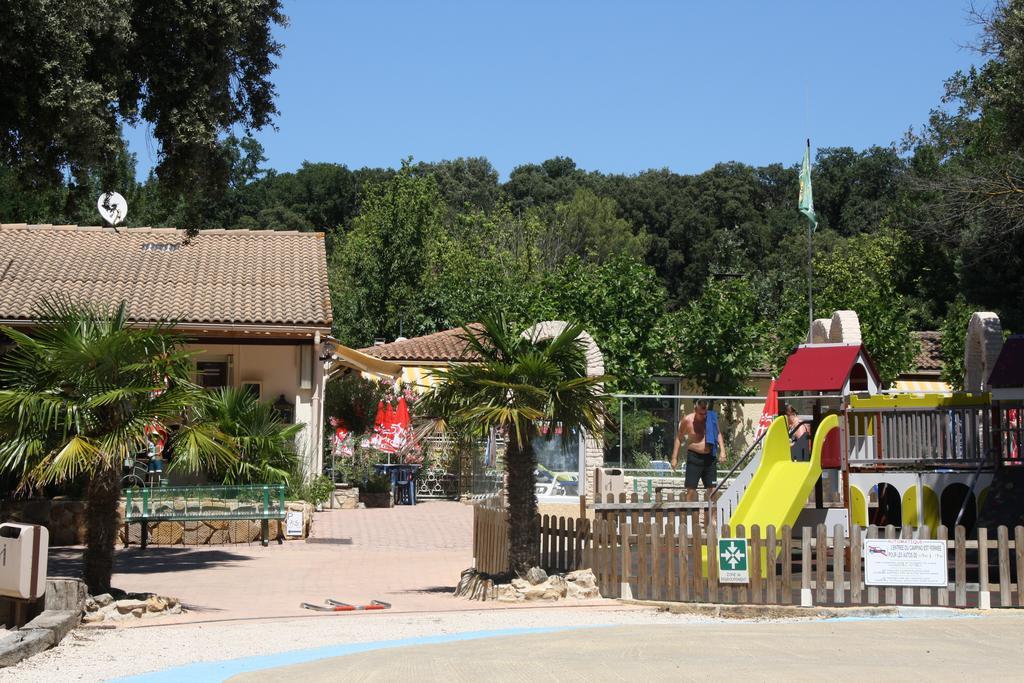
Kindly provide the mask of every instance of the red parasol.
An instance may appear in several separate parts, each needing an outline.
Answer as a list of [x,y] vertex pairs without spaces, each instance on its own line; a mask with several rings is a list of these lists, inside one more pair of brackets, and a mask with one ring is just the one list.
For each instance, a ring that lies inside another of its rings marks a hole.
[[767,394],[763,411],[759,423],[755,439],[760,438],[768,429],[773,421],[779,413],[778,396],[776,389],[776,380],[773,378],[770,383]]
[[390,402],[385,407],[383,419],[383,423],[381,427],[381,440],[380,449],[389,453],[394,453],[397,449],[395,436],[397,429],[396,418],[396,414],[393,407]]
[[379,401],[374,422],[373,433],[370,438],[370,446],[374,448],[380,448],[382,440],[385,416],[384,405],[383,400]]
[[409,411],[405,398],[404,397],[399,399],[396,411],[396,421],[402,429],[406,429],[410,426],[411,422]]

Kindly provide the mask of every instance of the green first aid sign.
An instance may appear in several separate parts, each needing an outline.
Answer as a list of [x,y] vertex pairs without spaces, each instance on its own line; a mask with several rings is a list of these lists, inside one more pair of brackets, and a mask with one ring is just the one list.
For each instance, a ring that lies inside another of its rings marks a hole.
[[749,583],[749,561],[747,538],[723,538],[718,540],[718,570],[720,583]]

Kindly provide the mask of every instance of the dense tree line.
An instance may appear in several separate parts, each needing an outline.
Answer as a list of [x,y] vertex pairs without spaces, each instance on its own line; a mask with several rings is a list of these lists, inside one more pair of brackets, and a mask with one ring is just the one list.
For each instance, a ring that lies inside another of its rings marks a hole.
[[[202,200],[203,227],[322,231],[327,234],[336,334],[353,347],[447,328],[497,310],[524,324],[543,318],[569,318],[583,322],[606,351],[620,387],[643,386],[649,376],[682,372],[695,377],[709,390],[742,391],[744,379],[754,367],[777,368],[806,332],[806,225],[796,209],[798,166],[780,163],[757,167],[731,161],[690,176],[659,169],[628,175],[583,170],[565,156],[518,166],[504,182],[486,158],[463,158],[431,163],[403,160],[398,168],[351,168],[339,163],[306,163],[293,173],[266,169],[262,148],[252,137],[227,135],[218,141],[216,159],[225,184]],[[984,66],[949,78],[945,98],[920,130],[910,132],[900,145],[817,149],[812,177],[819,224],[815,237],[815,308],[824,315],[839,307],[859,312],[867,342],[887,380],[910,366],[915,349],[909,332],[915,329],[957,329],[964,310],[996,309],[1008,329],[1024,328],[1024,86],[1024,0],[996,4],[981,20]],[[101,187],[114,187],[129,198],[131,225],[190,226],[196,208],[172,190],[180,179],[162,165],[144,183],[134,181],[134,161],[121,143],[99,163],[82,163],[67,181],[42,182],[9,154],[0,167],[0,219],[6,221],[95,223],[94,201]],[[264,107],[247,115],[257,125],[268,115]],[[275,3],[267,3],[262,10],[277,22]]]

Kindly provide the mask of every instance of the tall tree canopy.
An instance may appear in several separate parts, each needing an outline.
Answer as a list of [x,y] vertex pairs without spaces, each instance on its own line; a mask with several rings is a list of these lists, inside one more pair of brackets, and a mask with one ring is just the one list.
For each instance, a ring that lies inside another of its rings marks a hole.
[[160,146],[157,173],[165,190],[178,194],[186,190],[207,193],[227,186],[230,164],[219,141],[235,127],[248,131],[268,125],[276,112],[274,87],[269,79],[282,46],[272,38],[272,27],[287,23],[278,0],[110,0],[99,3],[88,0],[27,0],[0,4],[0,83],[0,160],[25,177],[52,182],[67,173],[81,186],[94,169],[110,174],[122,148],[121,125],[145,125]]

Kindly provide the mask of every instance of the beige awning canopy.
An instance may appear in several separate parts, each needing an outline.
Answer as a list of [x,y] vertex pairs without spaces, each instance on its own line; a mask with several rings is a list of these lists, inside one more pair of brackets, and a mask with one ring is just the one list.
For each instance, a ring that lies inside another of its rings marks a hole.
[[326,374],[329,376],[345,369],[350,369],[380,377],[399,377],[402,373],[403,368],[400,364],[378,359],[343,345],[332,337],[326,337],[325,342],[329,356],[330,363]]

